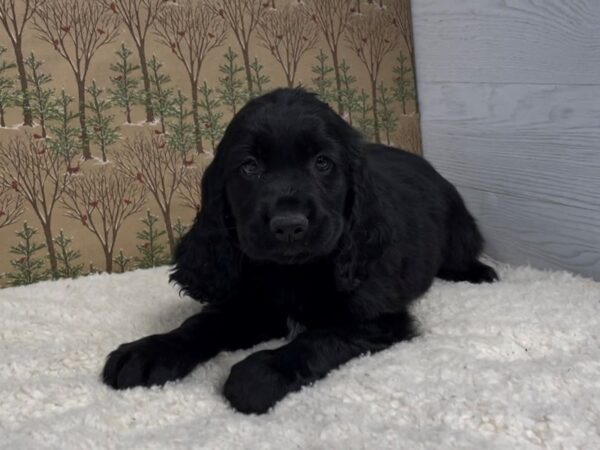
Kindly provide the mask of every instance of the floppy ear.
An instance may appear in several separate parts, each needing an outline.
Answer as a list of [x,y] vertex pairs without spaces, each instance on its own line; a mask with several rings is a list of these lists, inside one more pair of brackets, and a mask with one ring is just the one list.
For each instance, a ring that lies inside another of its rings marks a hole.
[[240,275],[241,254],[236,244],[235,237],[231,231],[234,227],[226,202],[224,182],[223,158],[218,156],[221,152],[217,151],[215,158],[205,171],[202,181],[202,205],[192,227],[180,241],[175,251],[174,266],[169,279],[178,283],[182,291],[191,297],[202,302],[214,303],[226,301],[234,295]]
[[348,148],[348,154],[350,158],[349,189],[346,205],[346,225],[338,247],[335,263],[335,269],[336,283],[339,290],[347,292],[355,290],[368,275],[368,267],[370,262],[379,258],[385,249],[390,237],[389,228],[379,206],[380,199],[375,193],[368,166],[362,152],[362,142],[354,140]]

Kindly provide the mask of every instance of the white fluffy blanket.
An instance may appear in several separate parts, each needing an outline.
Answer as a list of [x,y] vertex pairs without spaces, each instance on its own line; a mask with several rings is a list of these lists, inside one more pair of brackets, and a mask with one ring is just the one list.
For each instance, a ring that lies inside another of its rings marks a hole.
[[[230,366],[250,352],[224,353],[196,370],[188,378],[161,388],[114,391],[101,384],[99,376],[106,354],[122,342],[170,329],[202,307],[191,300],[179,298],[174,287],[168,284],[166,268],[115,275],[101,275],[0,290],[0,449],[154,448],[273,448],[349,449],[424,448],[600,448],[600,283],[563,273],[540,272],[529,268],[500,267],[501,282],[490,285],[438,282],[413,309],[423,326],[423,335],[410,343],[401,343],[384,352],[355,359],[313,386],[287,397],[265,416],[247,416],[234,412],[219,395]],[[274,347],[282,342],[271,342],[261,347]]]

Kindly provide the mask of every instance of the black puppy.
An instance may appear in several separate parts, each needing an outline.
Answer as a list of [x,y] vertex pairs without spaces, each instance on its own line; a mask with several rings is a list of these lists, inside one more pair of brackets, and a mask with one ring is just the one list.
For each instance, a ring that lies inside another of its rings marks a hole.
[[383,350],[395,343],[416,336],[417,330],[408,310],[410,302],[426,292],[435,276],[453,281],[490,282],[498,278],[494,270],[478,261],[483,239],[456,189],[436,172],[424,159],[397,149],[363,142],[360,135],[327,105],[303,90],[280,89],[249,102],[231,121],[202,182],[203,205],[194,224],[178,246],[171,278],[191,297],[208,304],[202,312],[186,320],[179,328],[165,334],[153,335],[121,346],[109,355],[103,374],[104,382],[117,389],[157,385],[186,376],[198,364],[224,351],[248,348],[262,341],[287,336],[289,322],[305,329],[290,342],[274,350],[258,351],[232,367],[223,392],[235,409],[247,413],[263,413],[286,395],[325,376],[333,369],[361,354]]

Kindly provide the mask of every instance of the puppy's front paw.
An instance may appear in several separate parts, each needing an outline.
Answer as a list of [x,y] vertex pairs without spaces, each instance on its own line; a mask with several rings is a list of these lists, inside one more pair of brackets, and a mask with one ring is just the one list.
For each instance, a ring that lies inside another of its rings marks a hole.
[[116,389],[124,389],[137,386],[144,386],[161,385],[168,381],[181,378],[189,373],[195,365],[185,345],[176,336],[168,335],[152,335],[130,343],[123,344],[108,355],[102,376],[104,383]]
[[298,389],[295,383],[278,370],[270,363],[272,358],[272,351],[265,350],[255,353],[233,366],[224,387],[224,395],[233,407],[240,412],[248,414],[254,413],[259,414],[265,413],[288,393]]

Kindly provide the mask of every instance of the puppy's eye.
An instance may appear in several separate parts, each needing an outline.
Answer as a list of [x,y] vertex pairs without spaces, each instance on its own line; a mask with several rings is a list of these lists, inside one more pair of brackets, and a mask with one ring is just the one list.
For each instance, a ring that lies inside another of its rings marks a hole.
[[322,172],[325,172],[330,170],[333,164],[333,163],[330,159],[323,155],[318,155],[316,159],[315,160],[315,165],[316,169]]
[[240,167],[241,172],[245,175],[248,176],[253,176],[259,173],[259,166],[257,161],[253,158],[250,158],[244,162]]

